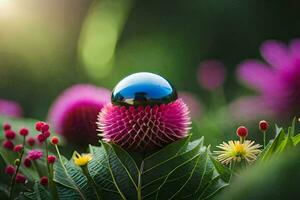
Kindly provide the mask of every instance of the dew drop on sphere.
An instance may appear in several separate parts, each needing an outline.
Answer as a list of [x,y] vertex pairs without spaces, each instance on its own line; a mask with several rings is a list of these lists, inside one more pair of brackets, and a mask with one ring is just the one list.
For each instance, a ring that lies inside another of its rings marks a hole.
[[151,106],[155,105],[166,104],[175,101],[177,98],[177,93],[174,87],[167,80],[160,76],[152,73],[144,72],[139,72],[141,73],[136,73],[128,76],[123,79],[117,84],[112,93],[111,101],[115,105],[125,105],[142,106],[151,105]]

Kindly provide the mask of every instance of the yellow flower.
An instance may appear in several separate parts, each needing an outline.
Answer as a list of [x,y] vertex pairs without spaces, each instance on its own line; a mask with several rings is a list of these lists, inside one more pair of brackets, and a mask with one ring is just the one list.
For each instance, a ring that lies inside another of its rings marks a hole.
[[258,149],[262,146],[258,144],[254,144],[254,141],[247,140],[242,143],[239,141],[229,141],[228,143],[224,142],[221,144],[217,146],[217,147],[221,149],[221,151],[215,151],[214,153],[218,154],[217,159],[224,164],[228,164],[232,162],[232,161],[236,162],[240,162],[244,160],[248,163],[255,161],[257,159],[257,155],[261,153],[261,149]]
[[88,164],[88,162],[92,160],[92,154],[81,154],[81,156],[78,152],[74,152],[73,159],[74,163],[78,166],[84,166]]

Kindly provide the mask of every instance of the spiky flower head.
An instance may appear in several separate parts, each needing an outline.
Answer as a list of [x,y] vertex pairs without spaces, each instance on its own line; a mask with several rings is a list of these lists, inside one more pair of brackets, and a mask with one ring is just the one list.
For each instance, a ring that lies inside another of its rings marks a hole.
[[110,91],[106,89],[97,87],[92,85],[84,84],[78,84],[80,85],[75,85],[68,89],[63,92],[57,99],[52,106],[49,113],[48,119],[50,123],[54,128],[57,133],[63,135],[69,143],[84,146],[90,143],[95,144],[98,140],[96,129],[97,129],[96,123],[98,114],[104,105],[109,102],[110,96]]
[[224,142],[216,147],[222,150],[214,152],[217,154],[217,159],[224,164],[229,164],[232,162],[240,162],[244,160],[248,163],[250,163],[256,160],[257,159],[257,155],[261,153],[261,145],[253,143],[255,142],[253,141],[247,140],[242,143],[241,141],[229,141],[228,143]]
[[117,84],[112,95],[112,103],[106,105],[102,110],[99,115],[98,123],[99,129],[102,133],[100,135],[104,141],[115,143],[127,149],[143,151],[163,146],[186,136],[190,128],[190,118],[188,108],[182,100],[177,98],[177,93],[171,84],[165,79],[155,74],[149,73],[136,73],[125,78]]

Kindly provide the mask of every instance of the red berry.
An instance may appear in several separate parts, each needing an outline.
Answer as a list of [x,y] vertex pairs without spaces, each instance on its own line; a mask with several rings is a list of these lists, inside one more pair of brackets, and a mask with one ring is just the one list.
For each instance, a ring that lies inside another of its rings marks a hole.
[[15,138],[16,136],[15,132],[11,130],[7,130],[6,132],[5,130],[5,137],[9,140],[11,140]]
[[34,146],[35,142],[35,139],[33,137],[29,137],[27,140],[28,145],[30,146]]
[[37,138],[40,143],[43,143],[46,139],[46,138],[42,133],[38,135],[37,134]]
[[45,123],[44,124],[42,127],[42,132],[45,132],[49,130],[49,125]]
[[38,122],[36,122],[35,127],[37,131],[42,131],[42,127],[43,127],[45,123],[40,121]]
[[25,158],[23,163],[26,168],[27,166],[27,168],[31,166],[32,164],[30,158]]
[[6,166],[5,170],[5,174],[12,175],[14,174],[16,170],[14,166],[13,165],[9,165],[7,166]]
[[21,144],[14,146],[13,151],[15,152],[19,152],[23,149],[23,145]]
[[51,134],[50,131],[46,131],[42,133],[45,137],[46,138],[50,137]]
[[49,155],[47,158],[49,164],[51,164],[55,163],[56,159],[56,156],[54,155]]
[[19,132],[21,136],[27,136],[29,134],[29,130],[26,128],[22,128],[22,130],[21,128]]
[[19,173],[17,174],[15,179],[16,183],[20,183],[23,184],[25,183],[27,179],[23,174]]
[[2,144],[3,146],[3,147],[9,150],[13,150],[14,146],[13,142],[9,140],[5,140],[5,142],[4,140]]
[[248,133],[248,130],[245,126],[241,126],[237,128],[236,133],[239,137],[243,137],[241,138],[247,137]]
[[4,123],[3,126],[3,130],[6,131],[11,129],[11,125],[7,123]]
[[44,176],[40,178],[40,184],[44,186],[47,186],[49,181],[48,182],[48,177]]
[[262,119],[259,123],[259,129],[264,132],[268,130],[267,129],[269,128],[269,125],[267,121],[263,120]]
[[53,145],[57,145],[59,142],[59,138],[55,136],[51,138],[51,142]]

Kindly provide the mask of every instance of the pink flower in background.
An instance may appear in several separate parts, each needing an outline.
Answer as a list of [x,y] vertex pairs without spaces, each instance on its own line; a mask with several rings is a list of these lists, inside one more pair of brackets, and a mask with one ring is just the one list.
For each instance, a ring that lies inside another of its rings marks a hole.
[[193,119],[197,119],[201,118],[203,109],[201,104],[199,100],[193,95],[195,94],[185,91],[179,91],[178,93],[178,97],[182,99],[186,103],[189,108],[189,109],[191,116]]
[[[290,45],[288,46],[281,42],[273,40],[268,40],[261,45],[261,56],[265,59],[266,63],[256,60],[247,60],[240,64],[237,73],[238,78],[246,84],[260,92],[253,104],[254,107],[263,104],[261,109],[265,111],[274,113],[274,117],[288,118],[300,115],[300,105],[299,107],[300,99],[300,40],[297,39],[290,42]],[[258,104],[257,101],[262,102]]]
[[198,81],[201,87],[207,90],[213,91],[214,90],[222,86],[225,80],[226,72],[226,70],[223,64],[220,62],[216,60],[206,60],[208,61],[201,62],[198,68],[198,72],[197,75]]
[[66,138],[68,142],[82,146],[86,145],[90,143],[95,144],[99,139],[97,135],[96,127],[97,116],[102,108],[106,103],[110,102],[110,97],[111,93],[109,90],[91,85],[85,84],[79,84],[71,87],[64,91],[56,100],[52,106],[49,112],[48,118],[49,122],[54,128],[57,133],[62,135]]
[[9,117],[21,117],[23,113],[23,111],[21,107],[17,102],[3,99],[0,99],[0,115],[6,116]]
[[229,110],[230,118],[239,123],[244,122],[255,121],[272,115],[272,113],[270,110],[266,109],[265,110],[266,106],[264,102],[260,97],[252,96],[245,96],[237,99],[233,102],[229,104]]

